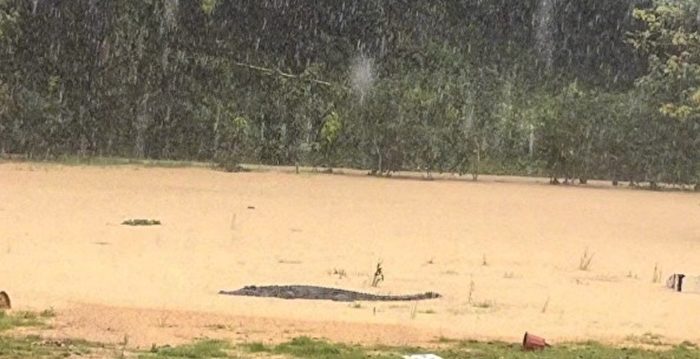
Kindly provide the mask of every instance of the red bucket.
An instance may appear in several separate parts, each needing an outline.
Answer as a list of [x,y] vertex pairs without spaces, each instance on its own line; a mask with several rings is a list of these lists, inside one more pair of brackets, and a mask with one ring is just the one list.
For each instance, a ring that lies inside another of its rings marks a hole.
[[544,338],[531,334],[526,332],[523,339],[523,348],[526,350],[541,350],[545,348],[550,346]]

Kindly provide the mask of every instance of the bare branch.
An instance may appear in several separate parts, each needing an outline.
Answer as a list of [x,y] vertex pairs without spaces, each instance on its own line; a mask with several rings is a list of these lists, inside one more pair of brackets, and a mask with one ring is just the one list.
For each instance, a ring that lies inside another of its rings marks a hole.
[[239,62],[234,62],[234,65],[265,73],[271,75],[276,74],[282,77],[294,79],[307,80],[313,83],[326,86],[332,86],[331,82],[310,78],[312,79],[307,79],[302,76],[284,72],[278,69],[267,68],[250,64]]

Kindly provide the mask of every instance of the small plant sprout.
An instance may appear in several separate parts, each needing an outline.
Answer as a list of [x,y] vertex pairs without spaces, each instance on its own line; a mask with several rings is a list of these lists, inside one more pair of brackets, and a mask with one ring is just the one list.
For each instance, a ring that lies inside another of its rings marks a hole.
[[550,302],[550,297],[547,297],[547,298],[541,310],[542,315],[543,314],[546,313],[547,310]]
[[579,264],[579,270],[584,271],[588,271],[590,268],[592,260],[594,256],[594,254],[589,253],[589,251],[587,247],[580,259]]
[[347,277],[347,273],[344,269],[340,269],[334,268],[332,271],[332,275],[336,276],[339,278],[337,279],[342,279],[346,277]]
[[662,276],[662,270],[660,266],[659,266],[657,262],[654,267],[653,277],[652,279],[652,283],[657,283],[661,282]]
[[473,307],[474,307],[482,309],[486,309],[490,308],[494,306],[494,303],[490,301],[482,301],[474,303],[473,302]]
[[378,286],[380,282],[384,281],[384,276],[383,272],[382,263],[383,262],[379,261],[376,266],[376,269],[374,274],[371,286],[373,287],[377,287]]
[[48,308],[50,309],[46,309],[39,313],[40,317],[45,318],[52,318],[56,316],[56,312],[54,308],[52,307]]
[[473,280],[471,280],[470,283],[468,295],[468,303],[471,304],[472,304],[473,299],[473,295],[475,288],[475,284]]

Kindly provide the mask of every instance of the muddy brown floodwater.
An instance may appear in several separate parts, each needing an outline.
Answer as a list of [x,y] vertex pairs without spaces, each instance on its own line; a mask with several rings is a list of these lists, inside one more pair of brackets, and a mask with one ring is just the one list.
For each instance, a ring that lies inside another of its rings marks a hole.
[[[439,337],[518,341],[527,330],[554,341],[591,339],[617,343],[651,332],[669,342],[700,342],[700,295],[673,293],[662,284],[674,271],[700,275],[700,196],[693,193],[665,193],[609,188],[555,187],[542,184],[546,181],[488,178],[481,182],[392,180],[358,176],[298,175],[276,171],[231,174],[198,168],[88,167],[8,163],[0,165],[0,289],[8,291],[16,309],[40,310],[53,307],[58,314],[46,335],[118,342],[126,337],[133,346],[182,342],[203,336],[245,341],[279,341],[303,334],[348,342],[396,344],[426,343]],[[236,289],[249,284],[309,284],[384,294],[440,292],[441,299],[411,303],[345,303],[218,296],[220,289]],[[124,227],[122,221],[135,218],[158,219],[162,226]],[[377,261],[383,262],[385,279],[377,289],[369,286]],[[577,268],[586,250],[592,257],[588,271]],[[661,283],[653,283],[655,268],[662,273]]]

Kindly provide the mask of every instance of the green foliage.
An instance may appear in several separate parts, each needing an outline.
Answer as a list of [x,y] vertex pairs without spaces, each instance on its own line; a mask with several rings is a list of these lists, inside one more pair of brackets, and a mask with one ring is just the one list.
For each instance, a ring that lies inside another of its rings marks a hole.
[[331,145],[336,142],[339,136],[342,129],[342,122],[337,112],[333,111],[326,116],[326,117],[323,125],[321,129],[321,138],[324,144]]
[[206,14],[211,15],[214,10],[216,6],[218,1],[216,0],[201,0],[201,8]]
[[335,166],[338,148],[338,142],[343,129],[343,123],[339,114],[335,111],[331,111],[325,118],[320,133],[320,148],[323,158],[324,164],[331,168]]
[[168,346],[162,347],[153,347],[148,355],[143,355],[144,358],[191,358],[195,359],[200,358],[221,358],[228,357],[226,350],[230,347],[226,342],[214,340],[204,340],[196,343],[172,347]]
[[700,5],[693,1],[680,1],[668,2],[664,1],[654,8],[642,10],[638,9],[634,11],[634,16],[644,24],[646,30],[635,33],[630,40],[634,47],[638,49],[649,58],[649,73],[638,80],[639,86],[646,91],[654,94],[656,102],[662,115],[682,121],[697,118],[700,114],[700,25],[696,20],[696,15],[700,10]]
[[632,348],[619,348],[606,346],[595,343],[570,344],[556,345],[550,348],[535,353],[523,351],[518,344],[465,342],[438,354],[447,359],[469,356],[473,356],[481,358],[546,358],[596,359],[631,358],[641,359],[648,358],[695,358],[700,354],[695,347],[679,346],[668,349],[647,350]]
[[610,115],[598,92],[582,90],[577,82],[572,82],[561,90],[558,95],[552,97],[545,103],[544,108],[536,109],[536,117],[540,119],[539,123],[541,136],[541,140],[538,148],[540,157],[544,160],[553,182],[559,177],[563,177],[567,181],[577,178],[584,184],[596,169],[591,167],[597,163],[595,144],[597,138],[604,129],[602,121]]
[[446,359],[473,357],[480,358],[566,358],[579,359],[634,358],[638,359],[653,358],[697,358],[700,353],[695,345],[682,345],[666,348],[660,347],[650,350],[631,348],[605,346],[595,343],[565,344],[559,344],[541,351],[535,352],[523,351],[521,344],[510,344],[498,342],[452,341],[442,340],[442,345],[440,349],[428,349],[409,347],[394,348],[386,347],[371,348],[336,344],[304,337],[300,337],[276,346],[266,346],[258,343],[247,346],[248,351],[255,353],[269,353],[301,358],[315,359],[336,358],[395,358],[405,354],[428,353],[434,353]]
[[[299,337],[293,339],[289,342],[272,347],[268,347],[258,344],[254,344],[248,347],[249,351],[254,352],[266,352],[299,358],[318,359],[355,359],[366,358],[369,354],[364,348],[339,344],[335,344],[320,340],[303,337]],[[394,356],[389,353],[373,353],[372,358],[393,358]]]
[[147,219],[128,219],[130,220],[126,220],[121,223],[122,225],[135,226],[150,226],[161,225],[161,223],[159,220]]
[[39,317],[44,318],[52,318],[56,316],[56,312],[55,311],[53,308],[49,308],[44,310],[39,313]]
[[41,318],[37,314],[30,312],[22,311],[9,314],[3,311],[0,311],[0,332],[12,329],[18,327],[22,327],[41,326],[42,322]]
[[[293,339],[289,342],[276,345],[265,345],[258,343],[240,346],[254,357],[261,355],[273,355],[277,357],[315,359],[393,358],[400,357],[405,354],[434,353],[446,359],[453,359],[469,357],[484,358],[535,358],[608,359],[619,358],[642,359],[650,358],[671,359],[698,358],[700,354],[696,345],[685,342],[677,346],[666,346],[661,344],[658,337],[644,334],[639,343],[655,347],[648,349],[605,346],[597,343],[557,344],[542,351],[534,352],[523,351],[520,344],[511,344],[495,342],[457,341],[441,338],[440,347],[430,349],[414,347],[364,347],[339,344],[303,337]],[[20,357],[45,358],[73,357],[77,356],[102,357],[122,356],[145,358],[213,358],[241,357],[239,353],[233,354],[228,351],[233,351],[228,343],[222,341],[208,340],[177,346],[152,347],[148,352],[121,351],[112,347],[80,340],[47,340],[36,336],[14,337],[0,337],[0,357]]]
[[56,358],[84,356],[90,354],[95,354],[98,345],[81,340],[65,340],[55,341],[47,340],[34,336],[29,336],[25,337],[0,337],[0,357],[6,358]]
[[[546,45],[539,42],[538,1],[506,2],[482,1],[383,2],[354,0],[317,6],[298,0],[279,3],[206,0],[188,2],[163,0],[107,2],[82,0],[61,2],[1,0],[0,9],[0,153],[20,153],[32,158],[83,157],[129,157],[138,159],[212,161],[225,170],[239,171],[241,162],[359,167],[384,176],[400,170],[469,173],[476,179],[481,172],[540,174],[584,182],[593,178],[657,183],[692,184],[700,183],[700,39],[697,20],[698,4],[692,0],[641,2],[631,0],[600,2],[566,0],[554,2]],[[543,58],[543,45],[551,46],[551,58]]]
[[659,1],[655,7],[648,9],[636,9],[633,14],[643,25],[643,29],[631,34],[629,41],[642,55],[648,58],[648,73],[637,80],[637,88],[641,97],[651,107],[647,117],[647,121],[641,129],[648,131],[642,136],[649,141],[648,146],[657,149],[647,157],[646,163],[639,164],[646,177],[653,183],[664,181],[674,183],[700,183],[700,139],[698,135],[700,127],[700,24],[697,20],[697,16],[700,12],[700,5],[695,1]]
[[254,343],[251,343],[243,346],[250,352],[255,353],[268,352],[270,349],[262,343],[258,342]]
[[222,118],[215,121],[215,143],[215,148],[214,161],[225,170],[230,171],[236,171],[240,170],[239,164],[244,152],[248,145],[247,141],[249,128],[248,121],[245,117],[238,115],[226,108],[223,113],[219,113],[215,116],[221,116]]
[[0,0],[0,38],[11,32],[12,27],[16,24],[17,19],[18,15],[18,11],[7,5],[9,5],[7,0]]

